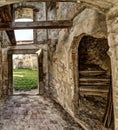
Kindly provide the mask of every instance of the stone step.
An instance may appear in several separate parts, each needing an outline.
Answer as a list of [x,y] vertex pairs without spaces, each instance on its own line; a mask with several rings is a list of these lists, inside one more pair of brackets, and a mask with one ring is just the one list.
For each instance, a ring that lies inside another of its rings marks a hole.
[[103,86],[110,85],[110,83],[98,82],[88,83],[90,82],[80,82],[80,86],[85,86],[83,85],[88,86],[99,86],[99,85]]
[[79,90],[79,94],[82,96],[86,95],[86,96],[90,95],[94,96],[98,96],[107,97],[108,93],[108,89],[104,90],[105,89],[96,89],[90,88],[92,89],[88,88],[80,88]]
[[81,88],[86,89],[97,89],[102,90],[100,89],[104,90],[108,90],[110,86],[111,85],[107,85],[101,86],[102,85],[98,86],[100,85],[96,86],[89,86],[91,85],[87,86],[89,85],[85,86],[86,85],[82,86],[83,85],[79,86],[80,90]]
[[84,70],[86,71],[82,70],[84,71],[79,71],[79,74],[83,76],[97,76],[107,73],[105,71],[101,71],[97,70],[99,71],[95,70]]
[[90,64],[81,64],[79,67],[80,70],[83,71],[105,71],[100,67],[98,66],[100,65]]
[[100,85],[104,86],[105,85],[110,85],[110,79],[108,78],[104,79],[106,78],[102,79],[98,78],[80,78],[79,81],[80,86],[86,85],[91,86],[95,86]]

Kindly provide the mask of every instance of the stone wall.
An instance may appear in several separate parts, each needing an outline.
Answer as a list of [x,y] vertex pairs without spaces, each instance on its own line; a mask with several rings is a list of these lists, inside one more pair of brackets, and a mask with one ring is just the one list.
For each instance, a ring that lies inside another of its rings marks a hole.
[[[77,112],[78,104],[78,68],[78,60],[77,62],[78,56],[78,50],[79,42],[84,35],[90,35],[97,38],[101,38],[106,37],[106,33],[107,29],[106,27],[105,16],[99,13],[94,10],[86,8],[77,15],[76,13],[76,15],[73,22],[73,27],[69,29],[64,29],[59,31],[59,36],[58,43],[56,47],[56,51],[50,51],[49,54],[49,84],[51,92],[51,94],[57,102],[58,102],[72,115],[73,115]],[[61,4],[61,6],[63,6],[58,8],[62,10],[58,10],[62,19],[66,16],[68,17],[68,11],[64,12],[65,14],[63,17],[63,12],[62,8],[68,8],[68,6],[69,6],[71,11],[73,11],[73,6],[76,6],[72,4],[72,6],[66,5]]]
[[110,75],[111,71],[111,65],[110,58],[107,53],[108,49],[109,51],[108,40],[104,38],[95,38],[88,35],[89,36],[84,36],[80,42],[79,47],[79,51],[78,49],[79,54],[78,54],[79,56],[78,61],[79,59],[79,63],[82,65],[78,68],[82,68],[80,69],[84,70],[88,69],[86,68],[87,64],[89,67],[90,63],[92,66],[93,64],[96,65],[101,68],[101,69],[106,71],[107,75]]
[[24,54],[23,56],[22,54],[20,58],[19,55],[14,55],[16,56],[13,60],[13,68],[15,69],[19,68],[17,69],[24,68],[36,70],[39,68],[37,68],[38,64],[37,59],[37,54]]
[[[46,2],[39,2],[41,3],[37,2],[28,2],[24,3],[18,3],[14,4],[14,8],[16,9],[16,14],[20,16],[16,16],[16,18],[28,18],[32,19],[33,16],[33,20],[36,21],[45,21],[46,19],[45,6],[46,8],[45,3]],[[47,40],[46,29],[36,29],[38,30],[34,30],[34,42],[37,43],[37,42]],[[28,12],[29,11],[27,11],[28,7],[31,9],[33,10]],[[25,8],[18,9],[18,7],[20,8],[20,6],[23,7],[21,6],[25,7]],[[30,13],[34,13],[29,15],[30,14],[27,14],[30,12]]]
[[112,80],[113,96],[114,112],[115,128],[113,129],[117,130],[118,128],[118,4],[116,4],[110,11],[109,9],[109,13],[107,15],[107,19],[108,35],[108,39],[110,48],[109,53],[108,53],[111,58],[112,72]]
[[[49,84],[51,89],[51,93],[56,101],[60,103],[67,111],[73,114],[75,112],[75,108],[77,103],[77,99],[76,95],[78,94],[77,85],[77,75],[75,71],[77,71],[77,51],[79,44],[79,42],[84,35],[90,35],[94,37],[100,38],[107,37],[108,34],[108,39],[110,48],[110,52],[107,53],[111,56],[112,63],[112,67],[113,95],[114,107],[115,129],[117,130],[118,128],[118,115],[117,111],[118,107],[117,97],[118,89],[118,84],[117,80],[118,74],[118,59],[117,55],[118,49],[117,47],[118,43],[118,9],[118,5],[116,5],[118,2],[117,0],[111,0],[113,1],[105,0],[106,1],[100,0],[95,0],[97,1],[89,0],[90,1],[85,0],[81,0],[81,4],[85,5],[94,9],[96,9],[107,15],[107,28],[105,22],[106,20],[104,15],[102,15],[91,9],[87,9],[82,8],[82,10],[77,10],[79,9],[79,5],[72,3],[64,3],[58,4],[58,11],[57,13],[58,19],[69,19],[74,17],[74,21],[73,28],[60,30],[58,31],[59,35],[59,40],[57,45],[56,46],[52,46],[52,48],[51,49],[49,45],[50,52],[49,50],[49,75],[50,79],[49,80]],[[4,87],[4,93],[8,92],[5,90],[7,82],[7,76],[8,70],[7,65],[7,57],[5,52],[5,49],[1,49],[1,46],[0,49],[0,97],[1,95],[1,90],[3,90],[3,85]],[[42,40],[46,38],[46,31],[44,30],[45,32],[38,30],[39,32],[36,38],[36,42]],[[4,0],[4,2],[0,0],[0,6],[2,6],[8,4],[18,2],[27,1],[29,0],[20,0],[12,1]],[[42,2],[41,8],[40,7],[41,14],[37,14],[37,20],[39,20],[39,17],[43,19],[41,15],[42,15],[44,10],[42,9],[45,5],[44,6]],[[6,41],[9,39],[4,39],[4,45],[10,43]],[[5,54],[4,58],[1,54]],[[36,4],[38,6],[39,4],[40,3]],[[112,6],[116,6],[115,8]],[[3,65],[6,64],[5,66]]]

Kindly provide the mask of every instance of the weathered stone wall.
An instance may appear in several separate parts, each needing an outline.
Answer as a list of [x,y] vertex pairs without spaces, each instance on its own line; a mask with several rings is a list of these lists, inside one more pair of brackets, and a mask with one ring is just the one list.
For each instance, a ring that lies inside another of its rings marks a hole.
[[[74,95],[77,89],[75,88],[74,83],[75,82],[73,76],[74,76],[73,71],[73,69],[77,68],[77,65],[75,60],[74,59],[77,53],[77,49],[76,44],[80,42],[79,41],[81,38],[81,33],[83,37],[83,35],[87,34],[91,35],[95,37],[106,37],[106,28],[105,19],[104,15],[102,15],[90,9],[86,9],[78,15],[77,14],[74,20],[74,24],[73,28],[65,30],[60,30],[59,35],[59,39],[58,44],[56,47],[56,51],[54,52],[55,48],[51,50],[49,57],[49,70],[50,80],[49,84],[52,90],[52,93],[55,98],[65,109],[71,112],[75,111],[74,110],[74,107],[73,102],[75,98]],[[118,75],[117,68],[118,61],[117,60],[117,55],[118,47],[117,49],[118,39],[118,35],[117,37],[118,31],[118,16],[117,18],[118,10],[118,6],[115,5],[118,3],[118,1],[116,0],[111,0],[113,1],[105,0],[95,0],[97,1],[89,0],[81,0],[83,4],[90,7],[94,9],[97,9],[103,13],[107,13],[112,6],[112,8],[110,11],[107,15],[108,39],[110,47],[110,50],[109,55],[111,56],[112,62],[112,70],[113,90],[114,108],[115,122],[116,126],[115,129],[117,130],[118,128],[118,116],[117,111],[118,106],[117,99],[117,79]],[[73,12],[77,12],[72,9],[77,9],[70,6],[66,6],[64,2],[64,7],[62,3],[59,6],[59,16],[58,14],[59,19],[66,19],[70,18]],[[29,0],[18,0],[14,1],[8,0],[4,0],[4,2],[0,0],[0,6],[2,6],[8,4],[18,2],[27,1]],[[4,72],[3,67],[0,71],[1,76],[0,77],[0,85],[1,85],[0,90],[1,92],[2,84],[3,84],[2,77],[4,80],[2,72]],[[0,68],[3,66],[2,61],[5,61],[1,59],[2,54],[2,50],[0,47]],[[39,40],[45,37],[47,35],[40,34],[42,35],[38,35],[39,39]],[[113,4],[115,6],[117,8],[113,8]],[[76,64],[74,68],[72,64]],[[76,40],[73,43],[73,38]],[[65,11],[67,7],[68,11]],[[76,38],[73,37],[78,36]],[[73,53],[73,55],[70,54]],[[73,61],[72,59],[73,56]],[[64,96],[61,95],[63,94]]]
[[79,63],[82,65],[79,68],[83,69],[81,70],[86,70],[87,64],[89,67],[90,63],[92,66],[93,64],[99,66],[101,69],[106,71],[107,75],[110,75],[111,73],[111,65],[110,58],[107,53],[108,49],[109,51],[108,40],[104,38],[95,38],[88,35],[89,36],[84,36],[80,42],[79,47],[79,59],[78,57]]
[[117,130],[118,128],[118,4],[116,5],[111,9],[107,15],[107,19],[108,35],[108,39],[110,48],[109,53],[108,53],[111,58],[112,72],[112,80],[113,96],[114,112],[115,128],[113,129]]
[[[45,7],[45,2],[39,2],[41,3],[37,2],[27,2],[25,3],[20,3],[14,4],[14,8],[16,9],[16,19],[19,18],[29,18],[35,21],[45,21],[46,19],[46,14],[45,10],[46,6]],[[37,42],[47,40],[46,29],[36,29],[38,30],[34,30],[34,42],[37,43]],[[27,10],[28,6],[31,10],[32,8],[32,11],[28,10],[30,11]],[[26,7],[25,8],[21,8],[20,10],[20,6],[22,7]],[[29,13],[33,13],[31,14],[29,16]]]
[[[94,10],[86,8],[82,12],[75,16],[73,23],[73,27],[70,29],[66,29],[60,30],[59,35],[58,43],[56,47],[56,51],[49,52],[49,84],[51,91],[51,95],[53,95],[54,99],[58,102],[72,115],[77,112],[78,104],[78,83],[77,85],[78,79],[77,69],[78,67],[78,60],[77,62],[78,56],[77,57],[78,52],[78,48],[80,39],[85,35],[90,35],[94,37],[99,38],[106,37],[106,33],[107,29],[106,28],[105,17]],[[62,10],[58,10],[62,19],[66,17],[66,16],[69,17],[71,16],[68,16],[68,11],[64,12],[65,11],[61,9],[63,8],[67,8],[69,7],[71,11],[74,9],[73,6],[76,6],[76,4],[71,6],[61,4],[61,6],[63,6],[58,8]],[[63,17],[63,13],[65,13],[64,15]]]
[[13,61],[13,67],[14,69],[19,68],[20,69],[21,68],[34,69],[32,70],[38,69],[37,66],[38,66],[37,59],[37,54],[26,54],[22,55],[22,57],[20,57],[17,55],[14,56],[18,56],[14,58]]

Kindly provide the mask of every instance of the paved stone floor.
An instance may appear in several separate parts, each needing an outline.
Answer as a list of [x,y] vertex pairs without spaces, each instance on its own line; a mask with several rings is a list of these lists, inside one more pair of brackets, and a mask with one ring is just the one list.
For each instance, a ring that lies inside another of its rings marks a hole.
[[33,96],[38,94],[39,93],[38,88],[37,89],[33,89],[29,91],[22,91],[24,90],[20,91],[15,91],[14,89],[14,93],[13,91],[14,95],[24,95],[22,94],[31,95]]
[[10,98],[6,100],[5,104],[0,107],[0,130],[80,130],[82,129],[77,126],[79,125],[74,125],[74,123],[70,123],[69,120],[67,120],[63,118],[63,114],[61,113],[60,108],[58,109],[59,105],[58,107],[55,107],[55,103],[50,99],[46,97],[39,96],[23,95],[16,95],[18,96],[14,96],[8,97]]

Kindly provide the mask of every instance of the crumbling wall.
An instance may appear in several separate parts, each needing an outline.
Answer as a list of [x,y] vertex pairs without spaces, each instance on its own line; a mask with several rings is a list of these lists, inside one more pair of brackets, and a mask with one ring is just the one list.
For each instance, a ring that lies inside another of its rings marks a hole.
[[[78,15],[75,12],[75,17],[73,21],[73,27],[69,29],[64,29],[59,31],[59,36],[58,43],[56,47],[56,51],[52,50],[49,51],[49,83],[51,94],[57,102],[58,102],[72,115],[76,113],[77,112],[78,102],[78,86],[77,82],[78,78],[77,71],[78,73],[77,67],[78,69],[78,63],[77,59],[79,42],[84,35],[90,35],[94,37],[99,38],[106,37],[106,27],[105,16],[101,14],[100,14],[94,10],[86,8],[79,12]],[[60,18],[61,19],[68,17],[70,18],[70,16],[68,16],[68,11],[65,9],[68,9],[68,5],[71,11],[71,12],[76,9],[72,7],[77,5],[75,4],[76,5],[70,3],[70,6],[68,4],[61,4],[59,8]],[[76,40],[74,42],[74,39],[78,39]],[[64,8],[64,10],[61,9]],[[65,14],[64,16],[62,15]]]
[[79,48],[78,52],[79,50],[79,57],[78,61],[79,59],[81,66],[79,67],[83,70],[87,69],[86,66],[92,64],[96,65],[101,68],[101,69],[106,71],[107,75],[110,75],[111,73],[111,67],[110,58],[107,53],[108,49],[109,51],[108,40],[104,38],[96,38],[89,36],[84,36],[80,42]]

